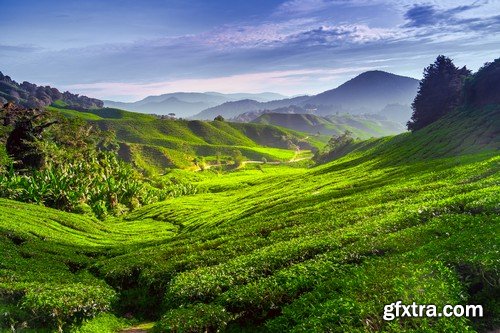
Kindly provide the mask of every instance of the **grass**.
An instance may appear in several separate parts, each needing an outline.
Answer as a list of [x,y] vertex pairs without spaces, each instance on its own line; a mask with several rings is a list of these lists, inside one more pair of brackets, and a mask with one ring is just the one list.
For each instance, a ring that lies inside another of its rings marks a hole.
[[273,126],[254,124],[242,124],[219,121],[208,122],[165,119],[160,120],[154,116],[130,112],[113,108],[91,109],[84,112],[67,109],[64,104],[57,103],[47,109],[60,112],[67,117],[79,117],[103,129],[115,132],[118,140],[122,146],[121,157],[149,175],[156,174],[163,174],[166,168],[195,168],[193,161],[196,158],[204,158],[208,161],[215,161],[217,154],[221,159],[226,160],[233,155],[235,149],[239,150],[246,160],[260,160],[265,157],[268,161],[288,161],[294,157],[295,149],[291,144],[301,144],[303,150],[318,149],[326,142],[327,138],[323,136],[310,137],[306,134]]
[[[97,313],[111,313],[117,318],[129,313],[137,318],[156,321],[156,331],[301,332],[358,332],[363,331],[414,332],[477,331],[491,330],[500,327],[498,239],[500,228],[500,158],[498,154],[498,106],[480,110],[460,110],[421,131],[357,143],[350,153],[339,159],[313,168],[288,165],[260,164],[261,170],[254,168],[237,169],[230,172],[173,170],[163,175],[165,179],[181,178],[205,189],[197,194],[174,198],[138,209],[124,217],[103,221],[32,205],[0,199],[0,302],[3,324],[21,325],[24,317],[29,317],[31,327],[69,327],[64,316],[51,317],[46,314],[67,309],[59,300],[87,304],[80,291],[84,285],[100,309],[88,316],[80,310],[72,317],[76,325]],[[382,319],[384,305],[398,300],[428,304],[483,304],[486,316],[481,319],[453,318],[406,318],[387,322]],[[33,312],[45,319],[32,319]]]

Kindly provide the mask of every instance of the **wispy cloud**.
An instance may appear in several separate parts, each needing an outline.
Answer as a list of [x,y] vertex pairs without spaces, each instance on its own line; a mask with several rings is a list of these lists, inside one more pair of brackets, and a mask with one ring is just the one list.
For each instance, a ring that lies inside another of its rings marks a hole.
[[317,12],[332,5],[333,1],[329,0],[290,0],[286,1],[279,6],[273,15],[285,15],[308,14]]
[[0,44],[0,52],[9,52],[24,53],[28,53],[37,52],[43,50],[43,48],[35,45],[29,44],[14,45],[10,45]]
[[[345,68],[315,68],[307,69],[263,72],[208,78],[197,78],[144,83],[103,82],[86,84],[74,84],[63,87],[76,92],[85,92],[90,93],[94,96],[104,98],[111,95],[116,96],[127,96],[131,100],[137,100],[149,95],[156,95],[169,92],[186,91],[217,91],[225,93],[244,92],[258,92],[274,90],[279,86],[281,91],[293,94],[304,94],[302,84],[311,80],[328,81],[334,85],[336,79],[342,78],[344,74],[355,74],[374,68],[372,67],[347,67]],[[320,90],[309,92],[320,92]]]
[[409,21],[404,27],[420,27],[434,25],[445,25],[467,23],[469,19],[460,19],[456,17],[459,14],[480,6],[478,5],[469,5],[459,6],[447,9],[440,9],[433,5],[423,4],[425,5],[415,5],[408,10],[405,14],[405,18]]

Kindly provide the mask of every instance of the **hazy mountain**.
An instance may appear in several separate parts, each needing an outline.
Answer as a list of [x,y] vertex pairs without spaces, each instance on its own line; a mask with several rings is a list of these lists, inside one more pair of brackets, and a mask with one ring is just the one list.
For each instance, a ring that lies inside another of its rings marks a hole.
[[285,107],[277,108],[273,110],[263,110],[251,111],[240,114],[237,116],[228,120],[238,122],[251,122],[259,117],[264,114],[272,113],[289,114],[301,114],[310,113],[309,111],[302,107],[294,105],[292,105]]
[[[313,110],[317,115],[328,115],[338,113],[367,114],[376,114],[390,104],[410,105],[416,95],[419,81],[415,79],[380,71],[370,71],[361,74],[334,89],[326,91],[314,96],[304,96],[262,103],[255,100],[246,100],[227,103],[206,109],[192,117],[196,119],[212,119],[218,115],[228,118],[235,118],[244,113],[248,114],[241,117],[240,122],[251,113],[261,113],[265,110],[275,113],[283,111],[275,109],[296,105],[310,111],[301,113],[309,113]],[[394,114],[394,108],[385,113],[389,116],[394,116],[394,120],[404,122],[408,121],[407,109],[401,108],[404,115]]]
[[224,103],[220,105],[206,109],[192,117],[194,119],[199,119],[203,120],[210,119],[214,119],[217,115],[221,115],[226,119],[234,118],[243,113],[262,110],[274,110],[278,108],[288,107],[292,105],[300,105],[310,97],[308,96],[298,96],[298,97],[276,100],[265,102],[260,102],[252,99],[248,99]]
[[131,103],[109,101],[104,101],[105,106],[119,108],[127,110],[145,113],[152,113],[164,115],[170,113],[174,113],[179,117],[189,117],[205,109],[212,107],[231,101],[235,101],[245,99],[252,99],[258,102],[265,102],[267,101],[286,98],[286,96],[274,93],[267,92],[254,94],[246,93],[241,93],[225,94],[214,92],[199,93],[183,92],[177,92],[153,96],[149,96],[139,101]]
[[396,104],[390,104],[386,105],[383,109],[378,112],[378,114],[383,116],[387,119],[389,119],[405,124],[410,120],[413,111],[410,105],[403,105],[395,103]]
[[381,71],[368,71],[357,76],[334,89],[326,91],[310,98],[307,103],[312,105],[323,106],[321,114],[331,114],[338,111],[343,112],[347,112],[360,114],[365,113],[377,113],[387,105],[392,104],[410,105],[417,93],[419,81],[412,78],[397,75]]
[[362,138],[377,137],[401,133],[405,131],[404,125],[396,122],[387,120],[381,116],[371,115],[354,115],[346,114],[323,117],[312,114],[266,113],[261,115],[251,122],[255,123],[279,126],[295,130],[313,134],[339,135],[348,130],[354,133],[354,135]]

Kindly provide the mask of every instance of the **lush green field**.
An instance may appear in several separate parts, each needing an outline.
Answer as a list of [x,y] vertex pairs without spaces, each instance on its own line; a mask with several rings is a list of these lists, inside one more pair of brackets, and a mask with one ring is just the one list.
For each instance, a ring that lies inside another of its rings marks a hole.
[[155,116],[136,113],[111,108],[97,109],[89,109],[84,112],[65,108],[63,104],[59,103],[46,108],[52,111],[59,112],[68,117],[79,117],[102,129],[114,131],[121,146],[120,154],[122,158],[149,174],[157,173],[162,174],[166,168],[196,168],[193,162],[195,158],[210,161],[214,161],[217,157],[224,162],[233,156],[236,149],[241,153],[244,159],[252,160],[287,161],[293,158],[295,153],[295,145],[300,146],[303,150],[320,149],[329,138],[325,136],[312,136],[302,133],[277,127],[258,124],[245,124],[216,121],[209,122],[166,119],[159,119]]
[[[196,332],[224,330],[232,332],[349,332],[372,331],[458,332],[493,329],[500,327],[498,236],[500,232],[500,204],[499,107],[495,106],[479,110],[459,110],[420,131],[357,143],[349,154],[332,162],[311,168],[293,164],[248,166],[231,172],[174,170],[163,177],[184,179],[204,189],[197,194],[179,197],[138,209],[122,218],[110,218],[104,221],[27,204],[0,199],[0,324],[4,327],[47,327],[76,330],[82,321],[99,313],[107,313],[85,323],[86,332],[111,331],[128,324],[119,318],[131,315],[137,319],[156,321],[156,330],[164,332]],[[384,305],[398,300],[423,304],[482,304],[486,315],[481,319],[451,318],[406,318],[387,322],[382,319]],[[212,127],[230,125],[209,123]]]

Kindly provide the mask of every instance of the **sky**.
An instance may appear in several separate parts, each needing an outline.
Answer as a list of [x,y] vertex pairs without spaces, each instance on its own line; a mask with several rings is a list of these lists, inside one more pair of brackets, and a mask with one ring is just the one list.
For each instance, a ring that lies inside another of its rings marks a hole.
[[278,92],[289,96],[318,93],[335,87],[364,71],[376,69],[421,79],[424,68],[442,54],[452,58],[456,65],[476,70],[483,64],[500,56],[500,0],[481,1],[441,0],[418,1],[396,0],[164,0],[88,0],[84,1],[66,0],[0,0],[0,71],[19,82],[28,81],[98,98],[122,101],[135,101],[147,96],[179,91],[216,91],[225,93],[244,92]]

